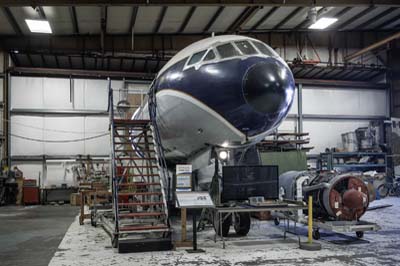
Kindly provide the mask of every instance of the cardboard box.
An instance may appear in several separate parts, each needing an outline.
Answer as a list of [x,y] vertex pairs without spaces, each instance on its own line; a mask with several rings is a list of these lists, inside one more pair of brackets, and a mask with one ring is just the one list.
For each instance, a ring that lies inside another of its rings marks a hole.
[[81,194],[79,193],[72,193],[70,196],[70,205],[73,206],[80,206],[81,202]]

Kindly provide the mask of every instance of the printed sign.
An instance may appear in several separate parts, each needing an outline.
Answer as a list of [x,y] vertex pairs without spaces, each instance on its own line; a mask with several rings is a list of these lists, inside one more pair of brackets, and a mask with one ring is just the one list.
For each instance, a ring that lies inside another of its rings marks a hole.
[[177,208],[213,208],[214,206],[213,202],[208,192],[186,192],[180,191],[182,192],[176,192],[177,204]]
[[180,164],[176,165],[176,191],[190,191],[192,190],[192,186],[191,182],[192,178],[192,165],[188,164]]

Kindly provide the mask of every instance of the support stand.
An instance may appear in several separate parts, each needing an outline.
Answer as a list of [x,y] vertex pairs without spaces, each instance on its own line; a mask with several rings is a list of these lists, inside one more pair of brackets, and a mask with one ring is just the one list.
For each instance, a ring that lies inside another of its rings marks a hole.
[[193,232],[193,249],[191,249],[185,250],[189,253],[204,253],[205,251],[201,249],[197,249],[197,230],[196,219],[196,215],[194,211],[192,215],[193,219],[193,226],[192,224]]

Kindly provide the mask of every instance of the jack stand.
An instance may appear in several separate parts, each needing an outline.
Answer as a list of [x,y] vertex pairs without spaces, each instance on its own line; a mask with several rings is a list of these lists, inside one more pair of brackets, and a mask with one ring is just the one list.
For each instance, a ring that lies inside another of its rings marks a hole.
[[299,244],[300,249],[312,251],[316,251],[321,250],[321,244],[312,241],[313,220],[312,207],[312,196],[309,196],[308,207],[308,241],[306,242],[300,242]]

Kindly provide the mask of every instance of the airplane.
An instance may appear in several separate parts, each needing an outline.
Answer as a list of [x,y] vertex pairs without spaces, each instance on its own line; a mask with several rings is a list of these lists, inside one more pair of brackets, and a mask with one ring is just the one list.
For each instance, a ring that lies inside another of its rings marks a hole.
[[[207,189],[216,171],[215,164],[219,170],[220,164],[231,165],[261,164],[255,145],[276,129],[286,117],[293,102],[295,91],[295,82],[292,72],[284,60],[268,45],[256,39],[238,35],[223,35],[209,37],[192,44],[177,53],[158,73],[153,83],[157,105],[156,121],[167,161],[171,164],[180,163],[192,163],[200,189]],[[149,119],[148,104],[133,113],[132,119]]]

